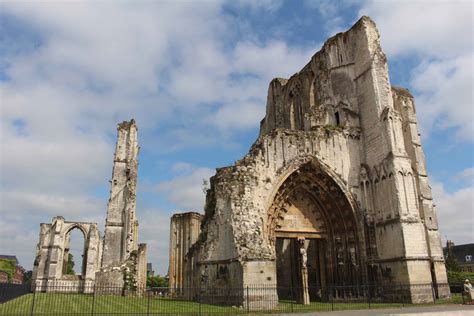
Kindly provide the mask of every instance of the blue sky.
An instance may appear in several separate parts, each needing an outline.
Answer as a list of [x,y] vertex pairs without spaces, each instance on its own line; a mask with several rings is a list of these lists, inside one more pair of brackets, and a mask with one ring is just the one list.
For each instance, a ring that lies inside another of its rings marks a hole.
[[264,115],[268,83],[275,77],[289,77],[304,66],[327,38],[348,28],[363,14],[371,16],[380,29],[382,46],[388,57],[391,83],[406,87],[415,95],[419,123],[442,234],[457,243],[473,242],[474,185],[473,30],[473,9],[471,1],[354,1],[262,1],[241,0],[237,1],[198,1],[38,2],[0,1],[0,54],[1,150],[0,253],[15,254],[26,268],[31,269],[41,221],[50,223],[52,216],[63,215],[68,220],[99,222],[103,232],[117,123],[132,118],[137,120],[141,144],[137,211],[140,222],[140,240],[148,244],[149,259],[161,275],[167,272],[169,216],[175,211],[202,210],[204,199],[202,182],[214,173],[214,168],[231,164],[245,154],[257,136],[259,123]]

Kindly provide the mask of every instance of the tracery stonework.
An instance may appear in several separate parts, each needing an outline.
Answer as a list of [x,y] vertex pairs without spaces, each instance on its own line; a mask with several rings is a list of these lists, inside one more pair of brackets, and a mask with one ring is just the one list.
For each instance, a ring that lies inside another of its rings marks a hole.
[[233,296],[231,304],[260,304],[264,295],[286,296],[285,287],[299,278],[301,271],[290,264],[298,255],[297,238],[304,238],[307,255],[307,271],[310,297],[323,297],[331,285],[387,284],[400,283],[411,285],[408,289],[412,302],[431,301],[433,297],[430,287],[418,288],[414,284],[435,284],[436,296],[448,296],[447,280],[439,232],[418,131],[414,99],[407,90],[390,86],[386,57],[380,46],[378,29],[370,18],[363,17],[347,31],[330,38],[300,71],[288,79],[275,78],[269,86],[265,117],[261,122],[259,136],[247,155],[232,166],[218,169],[210,182],[200,237],[187,254],[189,264],[186,272],[192,279],[193,288],[212,290],[260,285],[278,285],[279,291],[251,294],[248,302],[245,295]]

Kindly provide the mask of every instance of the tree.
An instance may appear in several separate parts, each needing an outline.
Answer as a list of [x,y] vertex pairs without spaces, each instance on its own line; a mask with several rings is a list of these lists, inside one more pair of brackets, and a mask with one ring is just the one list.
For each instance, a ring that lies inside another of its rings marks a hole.
[[23,283],[30,283],[32,278],[32,270],[27,270],[29,271],[25,271],[23,275]]
[[157,275],[155,276],[151,276],[147,277],[147,287],[168,287],[168,278],[160,276],[161,275]]
[[447,248],[447,252],[445,264],[446,264],[446,268],[448,271],[459,272],[460,270],[460,268],[455,255],[452,247],[448,246]]
[[73,256],[70,252],[68,255],[68,259],[67,263],[66,272],[65,274],[70,275],[74,275],[76,274],[74,269],[74,265],[75,265]]
[[16,269],[16,260],[10,259],[0,259],[0,270],[7,272],[9,281],[11,280]]

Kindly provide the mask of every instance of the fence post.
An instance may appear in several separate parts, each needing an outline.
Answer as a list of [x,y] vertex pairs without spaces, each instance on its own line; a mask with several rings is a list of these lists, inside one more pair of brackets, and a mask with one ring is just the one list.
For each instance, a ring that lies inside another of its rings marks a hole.
[[92,304],[91,315],[94,315],[95,300],[96,292],[96,286],[94,282],[92,297],[93,295],[92,300]]
[[32,305],[31,308],[30,316],[33,316],[34,314],[34,306],[35,302],[36,290],[37,285],[35,284],[33,291]]
[[246,293],[247,309],[247,315],[249,312],[250,307],[249,305],[250,301],[249,303],[249,286],[247,285],[246,289]]
[[368,306],[370,310],[371,308],[371,292],[370,285],[367,285],[368,302]]
[[293,314],[294,310],[294,296],[293,285],[291,288],[291,311]]
[[333,293],[334,295],[333,290],[333,289],[330,288],[332,287],[329,287],[330,291],[331,308],[332,311],[334,311],[334,300]]
[[145,290],[147,294],[147,316],[149,316],[150,310],[150,297],[151,289],[147,290],[146,288]]
[[402,297],[401,301],[402,299],[402,307],[406,306],[405,305],[405,300],[403,288],[403,285],[401,283],[399,284],[401,299]]
[[201,288],[199,287],[198,291],[198,295],[199,311],[199,315],[201,315],[201,299],[202,301],[201,294]]

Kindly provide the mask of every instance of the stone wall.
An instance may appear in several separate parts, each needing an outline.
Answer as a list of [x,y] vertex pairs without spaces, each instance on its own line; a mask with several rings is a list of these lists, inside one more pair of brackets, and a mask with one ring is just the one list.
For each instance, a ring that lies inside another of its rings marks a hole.
[[[179,295],[184,294],[186,288],[192,287],[193,283],[190,279],[186,280],[186,277],[191,277],[192,273],[191,271],[187,271],[187,254],[192,245],[196,242],[199,235],[202,218],[201,214],[193,212],[174,214],[171,219],[170,228],[170,244],[169,265],[169,269],[168,273],[169,277],[169,286],[170,290]],[[188,269],[192,269],[192,265],[190,265]]]

